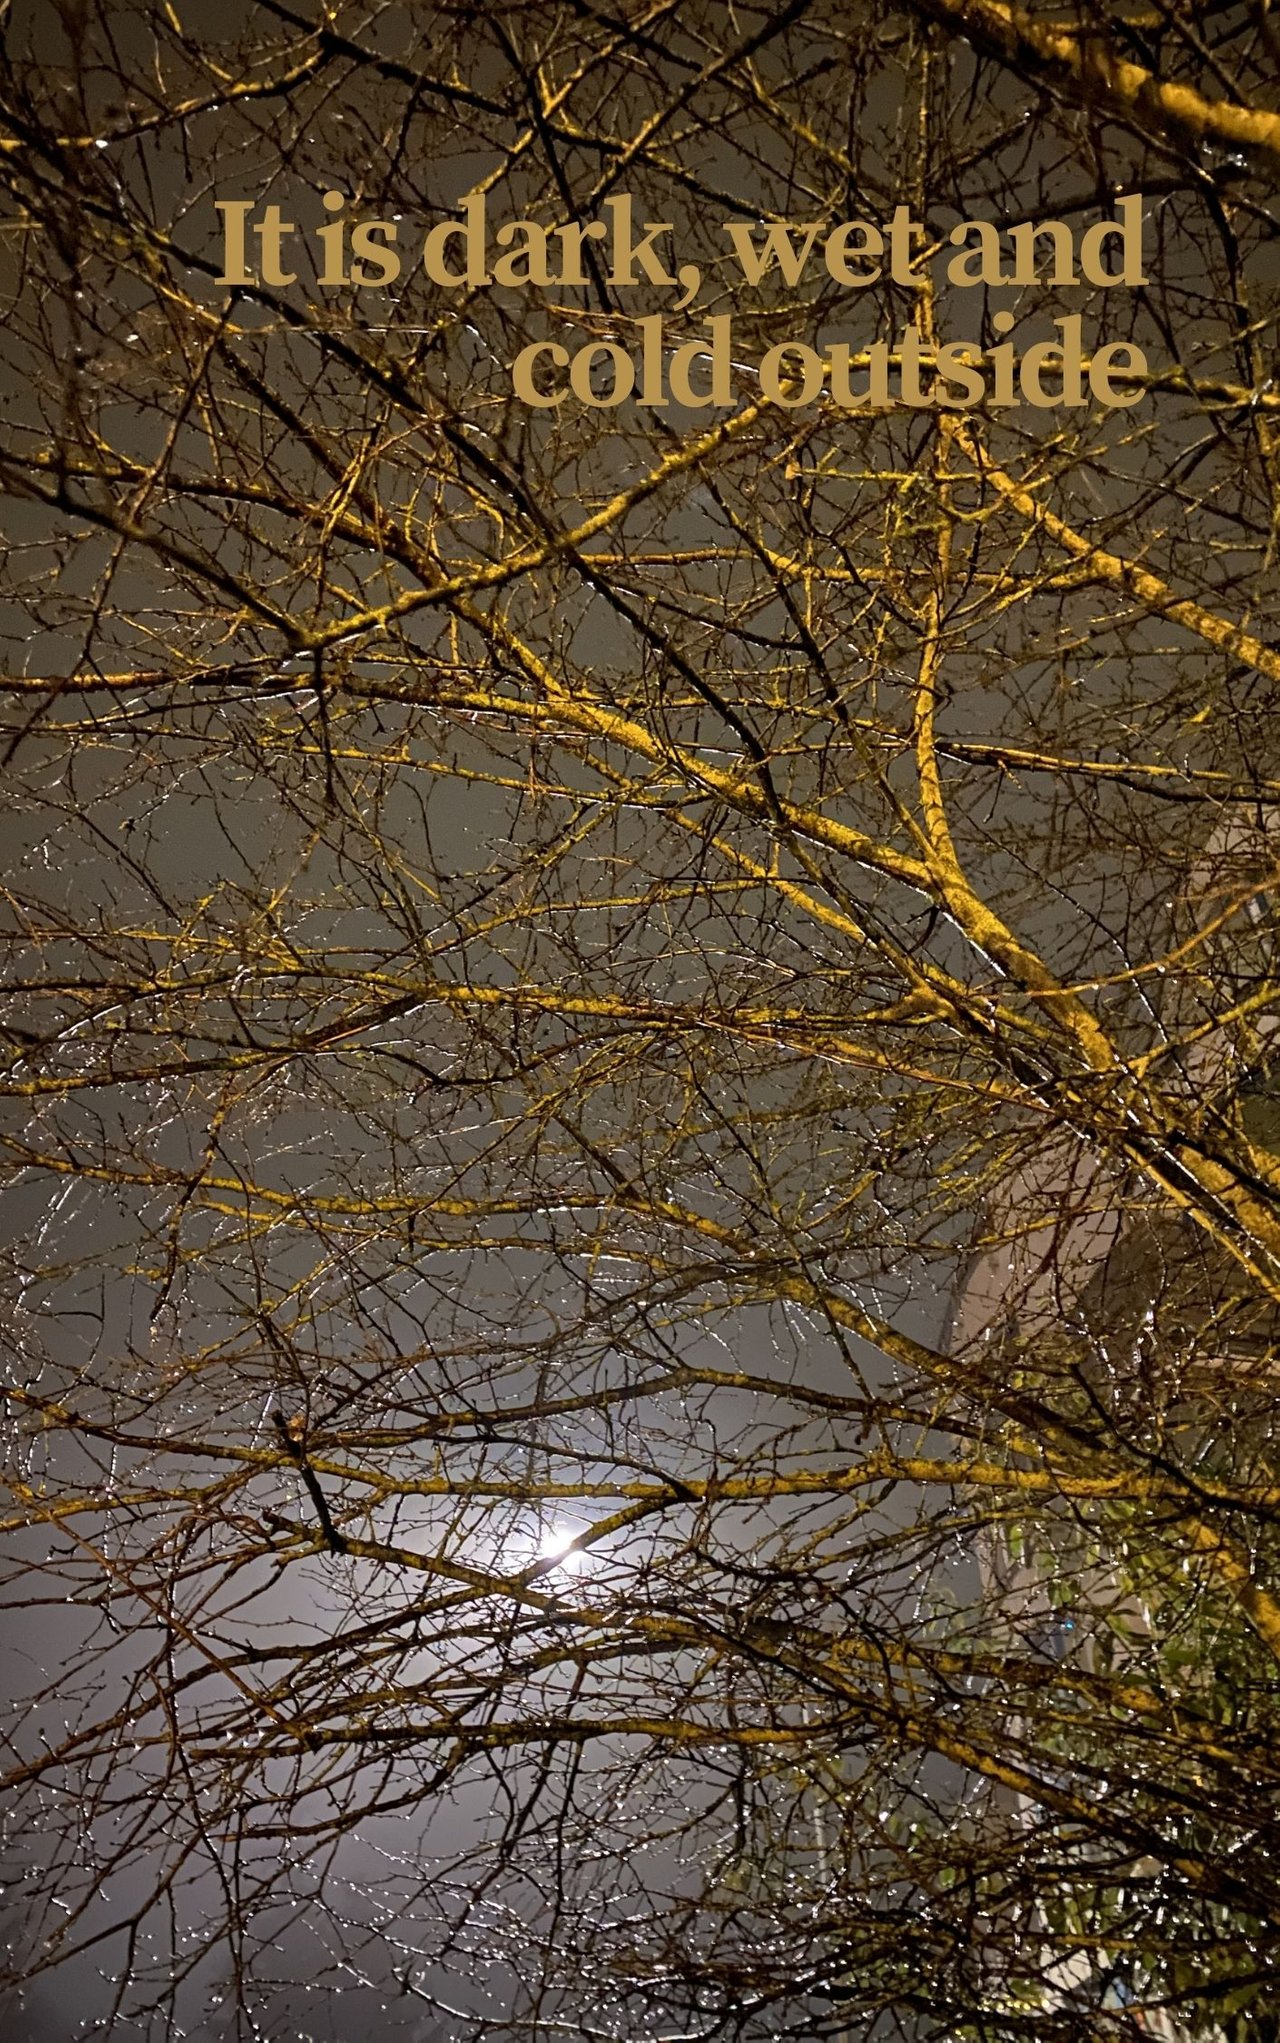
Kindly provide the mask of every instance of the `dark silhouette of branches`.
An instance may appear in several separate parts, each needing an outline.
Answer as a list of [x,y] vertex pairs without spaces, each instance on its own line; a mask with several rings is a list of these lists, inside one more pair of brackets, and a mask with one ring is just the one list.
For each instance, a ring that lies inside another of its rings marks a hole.
[[[1018,10],[979,0],[872,8],[567,5],[128,7],[9,8],[0,63],[6,371],[0,739],[7,793],[0,1146],[6,1213],[9,2018],[13,2032],[223,2038],[1180,2039],[1267,2043],[1278,1998],[1280,1133],[1275,1068],[1276,733],[1275,30],[1265,7]],[[847,345],[858,372],[908,327],[997,347],[1006,310],[1023,350],[1079,315],[1088,352],[1126,341],[1144,354],[1114,405],[865,403],[763,388],[757,367],[782,340]],[[1096,223],[1141,196],[1147,282],[947,285],[939,254],[959,221]],[[511,367],[524,348],[702,350],[732,317],[731,403],[664,402],[520,402]],[[911,273],[840,286],[822,262],[745,285],[724,225],[888,223],[900,204],[923,226]],[[524,219],[587,250],[581,283],[431,281],[421,243],[482,191],[490,230]],[[702,279],[687,305],[640,265],[625,286],[587,227],[623,198]],[[249,281],[223,285],[221,201],[290,230],[245,241]],[[350,282],[397,230],[400,277]],[[341,222],[341,283],[319,235]]]

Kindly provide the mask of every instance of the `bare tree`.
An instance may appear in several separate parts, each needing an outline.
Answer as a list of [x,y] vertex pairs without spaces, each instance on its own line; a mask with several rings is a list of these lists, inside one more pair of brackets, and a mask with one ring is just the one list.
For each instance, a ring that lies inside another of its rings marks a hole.
[[[6,10],[0,106],[5,221],[3,734],[8,824],[3,1007],[9,1507],[11,1982],[55,2033],[221,2037],[1272,2038],[1280,1966],[1276,1308],[1280,1295],[1280,1139],[1274,1090],[1278,457],[1273,379],[1276,29],[1264,4],[1036,13],[970,0],[879,8],[546,5],[124,7],[70,0]],[[1089,358],[1115,347],[1109,402],[952,404],[908,378],[906,333],[1000,345],[1028,348],[1078,317]],[[1141,199],[1146,281],[1091,284],[1035,239],[1030,278],[955,290],[941,260],[958,223],[1098,225]],[[923,230],[892,262],[767,268],[749,288],[724,227],[888,225],[902,206]],[[868,385],[760,379],[768,350],[799,341]],[[482,194],[486,232],[529,221],[523,272],[471,265]],[[433,281],[418,259],[432,231],[457,281]],[[659,380],[614,404],[627,359]]]

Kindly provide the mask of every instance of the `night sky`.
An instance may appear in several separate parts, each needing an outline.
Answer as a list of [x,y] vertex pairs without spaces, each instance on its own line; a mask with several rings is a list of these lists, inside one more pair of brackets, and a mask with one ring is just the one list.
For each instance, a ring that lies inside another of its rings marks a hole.
[[[30,5],[7,10],[0,72],[3,916],[0,1282],[7,1370],[5,2038],[450,2043],[1079,2036],[1202,2038],[1215,1993],[1265,2011],[1275,1966],[1273,1318],[1280,1280],[1272,1063],[1280,451],[1274,438],[1274,31],[1247,9],[1136,15],[1112,45],[975,0],[880,9],[548,6]],[[971,221],[991,223],[991,274],[947,270]],[[782,255],[750,282],[728,222]],[[1123,205],[1100,284],[1079,250]],[[463,202],[484,192],[489,242],[465,246]],[[1040,346],[1042,402],[1011,378]],[[1081,374],[1042,351],[1078,333]],[[581,282],[538,266],[578,249]]]

